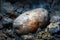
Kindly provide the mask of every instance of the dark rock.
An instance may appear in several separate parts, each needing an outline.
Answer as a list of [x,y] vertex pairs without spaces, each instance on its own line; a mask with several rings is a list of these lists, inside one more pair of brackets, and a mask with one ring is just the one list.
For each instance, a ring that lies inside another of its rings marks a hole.
[[12,27],[12,24],[13,20],[9,18],[5,17],[4,16],[2,23],[2,24],[4,27],[5,29],[5,27],[10,28]]
[[11,12],[7,12],[6,14],[9,18],[13,19],[16,18],[17,15],[15,14],[19,14],[13,11],[9,11]]
[[7,36],[1,31],[3,30],[0,30],[0,40],[7,40]]
[[0,21],[2,19],[2,15],[0,15]]
[[10,29],[6,29],[5,31],[4,29],[4,34],[5,34],[10,37],[13,38],[16,36],[14,35],[12,30]]
[[0,29],[4,28],[3,27],[2,23],[0,21]]

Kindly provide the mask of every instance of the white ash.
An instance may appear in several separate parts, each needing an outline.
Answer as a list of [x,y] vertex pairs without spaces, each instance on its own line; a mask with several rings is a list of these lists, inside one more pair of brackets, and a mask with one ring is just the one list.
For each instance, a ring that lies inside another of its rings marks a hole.
[[58,23],[50,23],[47,27],[50,32],[52,33],[56,33],[60,31],[60,27]]
[[55,15],[57,16],[52,16],[50,22],[60,22],[60,16],[59,16]]
[[1,7],[2,5],[2,9],[5,9],[7,12],[14,11],[14,8],[10,2],[6,2],[2,3]]
[[17,12],[21,13],[23,10],[23,8],[19,8],[18,7]]
[[31,39],[35,36],[31,35],[22,35],[21,37],[26,40],[29,39]]
[[14,21],[10,18],[6,17],[4,17],[2,22],[3,24],[8,23],[12,23]]

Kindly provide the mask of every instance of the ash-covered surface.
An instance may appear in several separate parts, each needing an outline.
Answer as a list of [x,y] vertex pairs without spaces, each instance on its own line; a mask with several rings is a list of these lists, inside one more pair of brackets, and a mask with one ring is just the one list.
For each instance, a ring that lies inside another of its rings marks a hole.
[[[60,40],[60,0],[0,0],[0,40]],[[30,33],[25,35],[20,35],[16,34],[16,32],[14,30],[13,26],[13,22],[18,16],[27,11],[34,9],[36,9],[37,8],[42,8],[46,9],[49,13],[50,19],[48,25],[47,25],[45,29],[45,27],[41,28],[38,28],[34,33]]]

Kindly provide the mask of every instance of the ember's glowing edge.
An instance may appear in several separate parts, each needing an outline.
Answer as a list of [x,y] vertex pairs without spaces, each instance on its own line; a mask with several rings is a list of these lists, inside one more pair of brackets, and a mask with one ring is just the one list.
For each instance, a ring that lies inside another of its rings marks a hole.
[[20,34],[24,33],[23,34],[31,32],[33,32],[39,27],[43,25],[45,24],[43,23],[47,23],[48,19],[48,11],[42,8],[39,8],[29,11],[23,13],[14,20],[13,26],[16,32],[16,33]]

